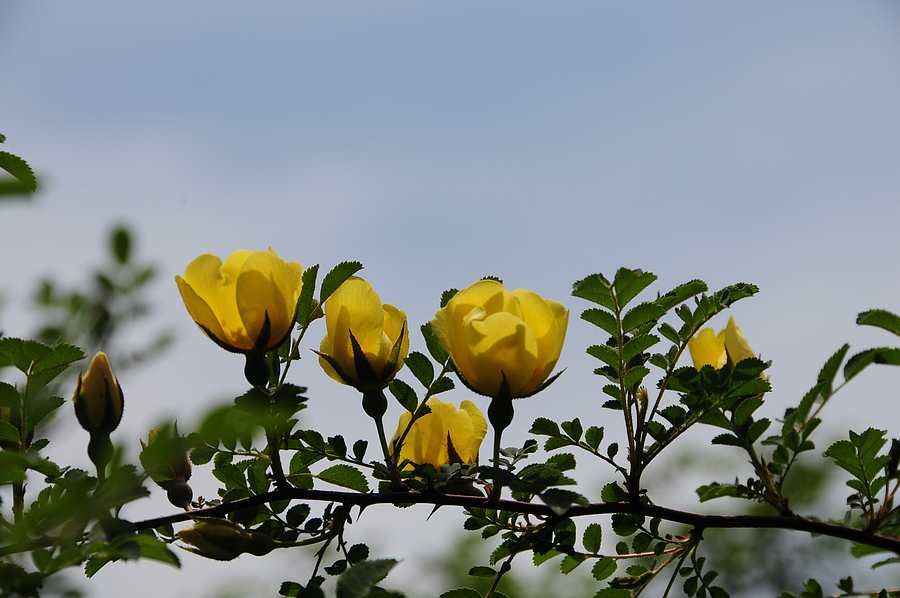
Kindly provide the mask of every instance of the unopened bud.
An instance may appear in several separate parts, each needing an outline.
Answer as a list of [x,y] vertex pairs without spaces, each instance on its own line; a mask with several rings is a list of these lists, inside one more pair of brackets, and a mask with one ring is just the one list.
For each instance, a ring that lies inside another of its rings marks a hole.
[[108,435],[117,428],[121,420],[124,406],[124,400],[121,386],[113,373],[105,353],[99,351],[92,360],[86,372],[79,375],[75,392],[73,397],[76,416],[80,425],[92,435]]
[[149,432],[147,442],[141,442],[142,450],[139,457],[142,465],[152,480],[165,490],[170,501],[174,505],[185,509],[189,505],[193,495],[191,488],[187,483],[191,476],[191,465],[187,453],[188,448],[186,439],[180,436],[174,424],[167,424],[153,429]]
[[266,535],[253,532],[246,531],[237,525],[224,519],[204,519],[199,521],[192,527],[178,532],[177,537],[182,541],[192,546],[191,551],[211,559],[226,561],[231,560],[244,553],[262,556],[269,553],[276,547],[276,543]]

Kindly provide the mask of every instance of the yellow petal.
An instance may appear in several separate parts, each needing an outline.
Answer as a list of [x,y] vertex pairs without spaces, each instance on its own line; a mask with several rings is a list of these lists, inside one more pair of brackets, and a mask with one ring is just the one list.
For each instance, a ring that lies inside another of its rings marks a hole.
[[737,326],[733,317],[730,317],[724,332],[724,338],[726,350],[733,363],[737,363],[748,358],[755,357],[754,353],[739,327]]
[[463,372],[468,382],[480,392],[489,396],[496,396],[500,389],[504,376],[514,397],[526,395],[532,390],[528,386],[537,362],[538,348],[535,336],[520,318],[507,312],[499,312],[482,319],[471,319],[466,324],[467,343],[471,350],[470,372]]
[[458,439],[453,435],[453,429],[451,429],[451,437],[458,453],[465,463],[470,464],[475,464],[478,460],[478,456],[481,444],[487,433],[488,427],[487,421],[482,411],[472,401],[464,400],[460,405],[460,411],[465,413],[469,421],[469,425],[467,430],[468,436],[466,440]]
[[262,330],[267,314],[270,322],[270,330],[265,348],[270,349],[278,345],[290,331],[293,323],[294,310],[300,284],[300,279],[295,270],[282,260],[273,251],[269,250],[252,252],[244,258],[236,283],[236,298],[239,314],[249,337],[256,343]]
[[395,344],[400,337],[401,333],[403,334],[396,363],[394,368],[390,375],[393,376],[401,369],[409,351],[409,333],[406,313],[390,304],[383,304],[384,317],[383,324],[383,336],[388,348],[387,358],[391,357],[390,353],[393,349]]
[[208,306],[216,318],[222,331],[220,341],[238,350],[248,350],[253,348],[253,342],[247,332],[238,310],[235,287],[237,275],[234,271],[236,266],[243,263],[252,252],[248,251],[236,251],[229,256],[224,265],[218,257],[210,254],[203,254],[192,261],[186,268],[183,279]]
[[220,342],[227,343],[227,338],[215,314],[210,307],[193,289],[186,280],[180,276],[176,276],[176,282],[183,301],[191,317],[206,333],[211,335]]
[[512,293],[519,304],[523,319],[536,338],[538,345],[538,357],[536,367],[528,385],[533,390],[540,386],[552,372],[559,358],[565,339],[568,321],[568,310],[558,302],[544,298],[530,290],[518,289]]
[[324,305],[326,320],[327,335],[330,339],[331,350],[329,354],[337,360],[343,370],[354,377],[354,382],[358,382],[350,338],[351,332],[370,361],[378,360],[385,351],[383,335],[384,311],[380,298],[368,282],[358,277],[349,277],[329,298]]
[[724,334],[717,335],[712,328],[707,327],[701,330],[692,337],[688,343],[688,345],[695,368],[700,369],[706,365],[710,365],[716,369],[722,368],[727,362],[727,354],[725,348]]

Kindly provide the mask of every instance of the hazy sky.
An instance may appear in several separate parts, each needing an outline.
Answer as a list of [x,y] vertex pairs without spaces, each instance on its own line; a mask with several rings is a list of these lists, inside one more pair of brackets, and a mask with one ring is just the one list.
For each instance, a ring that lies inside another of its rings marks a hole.
[[[197,253],[272,246],[283,256],[308,264],[360,259],[383,299],[405,309],[415,327],[432,316],[440,291],[490,273],[567,303],[573,312],[561,380],[542,396],[520,403],[509,441],[522,441],[533,417],[549,413],[604,425],[615,437],[619,420],[599,407],[601,385],[582,349],[600,337],[576,317],[584,303],[569,297],[572,280],[626,265],[657,271],[661,289],[698,276],[716,287],[736,281],[758,282],[763,292],[733,310],[754,348],[776,362],[770,373],[776,390],[764,412],[777,417],[811,385],[822,361],[845,340],[861,348],[889,341],[883,334],[854,327],[855,313],[876,305],[900,311],[897,224],[900,220],[900,5],[889,0],[726,3],[500,2],[263,3],[250,10],[245,3],[0,0],[0,132],[45,176],[46,186],[36,203],[2,207],[0,218],[6,331],[24,335],[30,331],[25,305],[35,278],[49,273],[71,282],[100,258],[104,232],[112,222],[126,221],[138,228],[141,253],[156,260],[163,276],[154,289],[158,324],[175,327],[179,343],[165,358],[122,379],[130,403],[117,439],[128,443],[164,415],[189,423],[213,400],[243,388],[241,361],[208,343],[185,314],[172,279]],[[244,557],[224,568],[184,555],[185,574],[154,564],[109,566],[91,588],[97,596],[152,596],[161,590],[192,597],[211,583],[259,579],[256,591],[265,596],[284,578],[306,579],[308,568],[293,552],[270,559]],[[419,534],[423,517],[391,517],[387,508],[359,524],[385,555],[406,558],[391,578],[401,581],[443,546],[434,537],[453,537],[462,517],[439,512],[434,534]],[[353,390],[332,383],[309,358],[291,373],[313,396],[303,425],[375,440]],[[898,434],[895,372],[870,371],[834,403],[824,433],[876,424]],[[134,518],[170,510],[157,493],[128,511]],[[581,476],[595,495],[604,473],[585,463]],[[668,493],[691,505],[692,486]],[[83,451],[80,430],[67,448]],[[447,396],[458,402],[470,395],[463,389]]]

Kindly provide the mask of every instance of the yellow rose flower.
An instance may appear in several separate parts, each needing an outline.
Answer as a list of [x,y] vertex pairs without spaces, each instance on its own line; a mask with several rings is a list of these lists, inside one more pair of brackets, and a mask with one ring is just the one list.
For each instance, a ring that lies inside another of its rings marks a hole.
[[[487,431],[487,422],[483,413],[472,401],[463,400],[459,408],[450,403],[432,397],[426,404],[432,411],[415,421],[404,441],[400,451],[398,463],[409,461],[416,464],[430,464],[437,468],[445,464],[459,463],[470,464],[477,464],[479,449]],[[396,444],[409,423],[412,414],[406,412],[400,417],[396,431],[391,442],[392,450],[396,450]]]
[[740,328],[736,325],[734,318],[730,317],[727,326],[717,334],[712,328],[708,327],[701,330],[689,341],[688,345],[695,368],[700,369],[708,364],[716,369],[724,367],[729,360],[734,364],[751,357],[756,357],[742,333]]
[[432,327],[466,384],[474,391],[493,398],[500,392],[504,378],[512,398],[526,397],[540,390],[558,361],[566,334],[569,312],[562,304],[542,297],[532,291],[521,289],[510,292],[499,282],[492,280],[482,280],[459,292],[436,314]]
[[283,343],[293,327],[297,302],[301,291],[303,266],[296,262],[285,262],[270,248],[264,251],[239,250],[231,253],[223,264],[219,257],[209,254],[200,255],[187,266],[183,276],[176,276],[176,281],[186,308],[194,320],[212,340],[229,351],[241,353],[272,349]]
[[73,400],[77,419],[81,427],[93,435],[108,435],[117,428],[121,420],[124,406],[123,392],[118,381],[113,373],[106,354],[99,351],[91,361],[86,373],[79,374]]
[[[331,377],[341,383],[353,386],[363,391],[380,389],[387,385],[402,367],[409,350],[409,339],[406,314],[393,305],[383,304],[372,286],[361,277],[349,277],[325,302],[324,308],[327,332],[320,345],[319,362],[323,370]],[[355,355],[354,340],[361,355]],[[365,360],[358,364],[356,358],[363,356]]]

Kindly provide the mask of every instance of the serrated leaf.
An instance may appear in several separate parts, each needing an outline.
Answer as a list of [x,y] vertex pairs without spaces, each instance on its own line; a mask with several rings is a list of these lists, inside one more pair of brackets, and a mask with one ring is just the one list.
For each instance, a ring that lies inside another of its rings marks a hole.
[[0,178],[0,195],[26,194],[35,192],[37,189],[37,179],[33,171],[26,161],[17,155],[4,151],[0,151],[0,169],[4,170],[12,176],[14,180],[10,180],[5,178]]
[[324,305],[327,300],[341,284],[364,267],[357,261],[346,261],[338,264],[331,269],[324,277],[321,285],[319,302]]
[[588,446],[595,450],[598,448],[602,441],[604,436],[604,430],[602,427],[590,426],[586,431],[584,435],[584,439]]
[[315,264],[305,269],[302,275],[301,282],[301,291],[296,306],[295,318],[298,324],[301,328],[309,324],[312,314],[312,305],[318,273],[319,265]]
[[353,466],[346,464],[338,464],[330,467],[316,475],[320,480],[360,492],[369,492],[368,482],[363,473]]
[[414,390],[406,383],[399,379],[395,379],[389,384],[389,389],[391,393],[404,408],[411,413],[415,411],[418,405],[418,398]]
[[883,347],[866,350],[856,354],[848,359],[844,367],[844,376],[845,380],[849,380],[857,375],[870,364],[900,365],[900,348]]
[[541,417],[535,419],[530,429],[530,433],[536,435],[558,436],[561,434],[557,423],[547,418]]
[[602,540],[602,527],[597,523],[590,523],[585,529],[583,536],[583,543],[585,548],[588,552],[595,553],[599,552]]
[[665,313],[664,309],[654,302],[646,302],[637,305],[626,313],[622,320],[622,324],[623,332],[628,333],[650,322],[654,322]]
[[613,283],[617,303],[621,309],[648,286],[654,282],[657,278],[655,274],[638,269],[620,268],[616,273]]
[[337,581],[336,592],[338,598],[365,598],[376,584],[385,578],[398,561],[394,559],[376,559],[362,561],[348,568]]
[[591,571],[593,576],[597,581],[601,581],[609,577],[615,573],[617,566],[615,560],[609,558],[605,558],[597,561],[593,566]]
[[615,316],[611,313],[605,310],[597,308],[592,308],[582,311],[581,318],[586,321],[597,326],[605,331],[613,337],[619,337],[618,325]]
[[900,337],[900,316],[884,309],[873,309],[859,313],[856,322],[859,325],[864,325],[877,327],[892,333]]
[[429,322],[422,325],[420,328],[428,350],[434,360],[440,364],[444,364],[447,360],[449,356],[448,352],[444,348],[434,331],[430,322]]
[[664,311],[668,311],[674,307],[690,298],[695,296],[708,290],[706,283],[701,280],[695,279],[679,285],[657,299],[656,303],[662,307]]
[[475,590],[468,588],[458,588],[445,592],[440,595],[440,598],[482,598],[481,594]]
[[560,572],[564,574],[568,574],[580,565],[587,558],[581,555],[566,555],[563,560],[560,564]]
[[434,379],[434,369],[430,360],[424,354],[414,351],[409,353],[405,360],[405,364],[421,384],[427,388],[431,384]]
[[610,309],[615,309],[615,304],[611,292],[611,285],[609,281],[600,274],[592,274],[581,280],[574,283],[573,286],[572,295],[576,297],[582,298]]
[[468,571],[468,575],[476,577],[486,577],[490,578],[495,576],[497,572],[493,568],[485,566],[474,566]]

